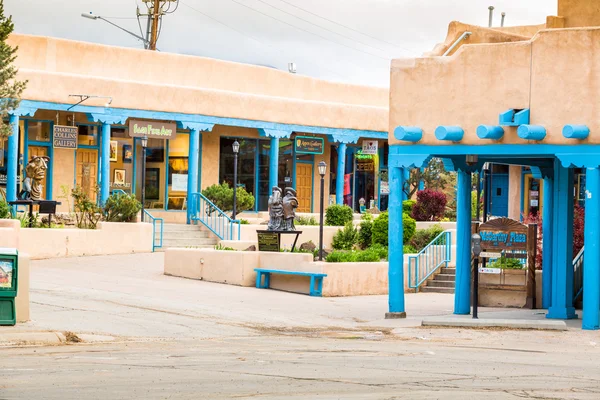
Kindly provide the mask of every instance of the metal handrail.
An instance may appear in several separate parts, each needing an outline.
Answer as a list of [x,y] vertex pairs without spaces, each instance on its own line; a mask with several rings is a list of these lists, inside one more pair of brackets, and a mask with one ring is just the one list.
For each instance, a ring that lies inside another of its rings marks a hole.
[[124,190],[120,189],[113,189],[111,192],[111,194],[115,194],[116,193],[124,195],[128,195],[127,194]]
[[466,31],[444,52],[443,56],[446,56],[451,53],[454,48],[463,40],[465,39],[472,34],[472,32]]
[[573,281],[574,289],[573,291],[574,295],[573,299],[573,303],[575,303],[579,297],[583,294],[583,275],[584,271],[583,267],[584,257],[584,248],[583,246],[579,252],[573,260],[573,266],[574,272]]
[[[143,211],[145,215],[149,217],[153,226],[153,252],[158,248],[163,248],[163,240],[164,222],[163,218],[155,217],[147,210],[145,208]],[[160,226],[160,234],[158,240],[158,244],[156,234],[157,222]]]
[[426,281],[442,266],[447,267],[449,261],[451,261],[451,231],[444,231],[435,238],[424,248],[419,253],[408,256],[408,286],[418,292],[418,288]]
[[220,209],[206,197],[200,193],[190,193],[190,201],[188,205],[188,215],[190,221],[199,221],[213,233],[222,240],[233,240],[237,225],[237,240],[240,240],[241,234],[241,224],[240,220],[232,220],[224,211]]

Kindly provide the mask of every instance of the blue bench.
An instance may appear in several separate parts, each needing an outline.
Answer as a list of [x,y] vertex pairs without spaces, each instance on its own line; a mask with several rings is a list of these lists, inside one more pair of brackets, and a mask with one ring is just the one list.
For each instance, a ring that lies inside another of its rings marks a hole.
[[[265,269],[254,269],[257,272],[256,285],[257,288],[268,289],[270,285],[270,278],[271,274],[293,275],[298,276],[310,276],[310,296],[322,296],[323,278],[328,275],[323,273],[303,272],[287,271],[283,270]],[[264,277],[264,283],[263,280],[263,275]]]

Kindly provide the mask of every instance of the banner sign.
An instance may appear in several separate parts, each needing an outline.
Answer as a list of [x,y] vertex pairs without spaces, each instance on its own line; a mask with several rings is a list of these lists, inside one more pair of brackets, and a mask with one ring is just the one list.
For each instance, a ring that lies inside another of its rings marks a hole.
[[323,154],[324,150],[324,139],[317,137],[309,137],[297,136],[294,140],[295,152],[298,154],[314,154],[318,155]]
[[170,139],[176,136],[176,123],[172,122],[168,122],[144,120],[129,119],[129,137],[144,137],[158,139]]
[[367,155],[377,155],[378,149],[378,141],[376,140],[363,140],[362,145],[362,154]]
[[53,148],[72,149],[77,149],[78,141],[78,126],[68,126],[54,125],[53,130]]

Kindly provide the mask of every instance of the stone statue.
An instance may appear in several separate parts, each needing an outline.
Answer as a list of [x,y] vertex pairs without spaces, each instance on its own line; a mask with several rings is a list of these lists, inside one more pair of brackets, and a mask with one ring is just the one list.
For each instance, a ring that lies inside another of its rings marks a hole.
[[283,230],[290,231],[294,231],[295,229],[294,221],[295,217],[295,210],[298,206],[298,200],[296,196],[296,191],[292,188],[288,187],[284,189],[285,194],[283,200],[283,210],[284,226]]
[[23,183],[23,187],[18,197],[23,200],[42,200],[42,195],[43,187],[42,183],[45,178],[49,160],[49,157],[45,156],[34,156],[26,166],[26,177]]
[[282,192],[280,188],[274,186],[272,189],[272,194],[269,198],[268,203],[269,217],[268,230],[272,231],[276,231],[283,230],[283,214],[284,216],[283,205]]

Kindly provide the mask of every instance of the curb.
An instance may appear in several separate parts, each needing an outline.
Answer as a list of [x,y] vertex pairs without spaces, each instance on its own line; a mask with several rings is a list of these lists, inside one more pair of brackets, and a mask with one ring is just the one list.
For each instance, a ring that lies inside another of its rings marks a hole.
[[430,318],[422,320],[422,326],[435,327],[451,327],[494,328],[523,329],[549,330],[567,331],[567,324],[563,321],[531,320],[501,319],[479,319],[445,318],[441,318]]
[[32,343],[59,344],[65,342],[66,338],[63,333],[59,332],[16,332],[12,333],[4,333],[0,334],[0,344],[23,343],[21,342]]

